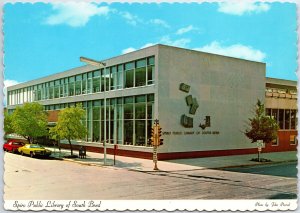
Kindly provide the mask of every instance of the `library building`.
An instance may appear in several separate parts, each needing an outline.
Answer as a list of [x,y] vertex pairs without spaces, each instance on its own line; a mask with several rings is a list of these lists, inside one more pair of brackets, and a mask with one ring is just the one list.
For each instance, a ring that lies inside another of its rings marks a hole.
[[[74,147],[86,146],[87,151],[103,152],[103,146],[105,141],[108,154],[113,154],[114,145],[118,145],[117,155],[151,159],[154,152],[149,140],[154,122],[157,118],[162,129],[163,145],[158,147],[158,156],[159,160],[234,155],[257,153],[256,143],[252,143],[243,133],[249,118],[254,117],[253,110],[258,99],[264,103],[267,115],[274,116],[280,126],[277,139],[265,145],[263,152],[276,152],[297,150],[297,82],[266,77],[266,64],[257,62],[158,44],[153,46],[101,61],[103,66],[89,64],[62,72],[16,85],[7,88],[7,111],[12,112],[16,107],[28,102],[37,102],[43,105],[48,114],[49,126],[54,126],[57,121],[59,111],[64,108],[81,104],[86,112],[84,122],[88,131],[86,138],[71,141]],[[68,142],[62,139],[60,143],[62,147],[69,148]]]

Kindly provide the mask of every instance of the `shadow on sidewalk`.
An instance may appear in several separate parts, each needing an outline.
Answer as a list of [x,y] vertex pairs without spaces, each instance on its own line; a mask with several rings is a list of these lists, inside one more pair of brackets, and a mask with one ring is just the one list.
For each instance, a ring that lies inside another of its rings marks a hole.
[[[52,153],[52,156],[51,154],[50,159],[55,159],[60,160],[67,159],[74,162],[87,164],[88,165],[94,164],[95,165],[104,165],[104,159],[102,158],[95,158],[87,156],[86,158],[68,158],[66,157],[71,155],[69,151],[61,151],[60,153],[58,152]],[[133,162],[134,163],[124,162],[119,160],[115,160],[115,166],[113,159],[107,159],[106,161],[106,165],[109,166],[114,166],[122,168],[129,168],[142,169],[142,165],[141,163]]]

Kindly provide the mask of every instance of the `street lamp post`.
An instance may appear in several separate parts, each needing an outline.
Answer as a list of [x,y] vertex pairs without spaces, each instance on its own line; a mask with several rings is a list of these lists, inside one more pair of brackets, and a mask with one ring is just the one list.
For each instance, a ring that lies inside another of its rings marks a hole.
[[[107,158],[106,153],[106,129],[107,131],[106,122],[107,124],[106,119],[106,95],[104,95],[104,122],[105,120],[104,127],[104,141],[103,145],[104,151],[104,165],[106,165]],[[105,71],[106,69],[106,63],[92,59],[84,57],[80,57],[80,61],[83,62],[84,62],[91,65],[96,66],[100,68],[103,67]]]

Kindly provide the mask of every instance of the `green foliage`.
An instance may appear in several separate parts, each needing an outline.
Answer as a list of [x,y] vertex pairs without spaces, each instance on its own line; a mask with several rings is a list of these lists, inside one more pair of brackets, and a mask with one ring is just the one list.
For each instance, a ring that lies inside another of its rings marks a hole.
[[58,117],[57,125],[56,126],[51,128],[49,132],[53,139],[67,139],[70,145],[71,153],[72,156],[73,154],[73,150],[71,142],[71,140],[78,139],[85,137],[87,133],[87,129],[86,129],[85,125],[83,125],[81,121],[84,117],[85,116],[85,112],[80,105],[78,106],[64,109],[59,112]]
[[4,111],[4,129],[5,135],[9,134],[14,133],[14,130],[12,124],[12,114],[10,114],[6,111]]
[[263,140],[264,143],[268,143],[272,141],[277,138],[277,131],[279,127],[275,119],[269,116],[266,116],[265,113],[264,104],[262,104],[260,100],[258,100],[256,106],[255,112],[255,116],[253,118],[249,118],[250,123],[246,130],[244,134],[253,142],[255,142],[258,140]]
[[43,107],[41,104],[37,103],[33,102],[35,103],[26,103],[22,106],[18,106],[13,113],[11,118],[12,120],[12,126],[15,133],[22,136],[26,139],[31,143],[32,142],[34,138],[44,136],[48,134],[47,127],[48,122],[47,121],[47,114],[44,110],[43,112]]

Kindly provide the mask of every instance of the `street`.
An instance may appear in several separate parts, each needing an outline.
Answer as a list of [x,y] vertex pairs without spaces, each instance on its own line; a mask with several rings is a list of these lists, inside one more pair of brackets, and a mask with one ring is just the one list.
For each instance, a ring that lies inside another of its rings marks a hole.
[[10,153],[5,153],[4,194],[4,200],[19,200],[23,199],[30,200],[42,199],[57,200],[88,199],[92,200],[111,199],[125,200],[181,199],[291,199],[295,199],[297,195],[297,178],[244,173],[209,169],[177,170],[167,172],[159,171],[136,171],[110,166],[91,166],[59,160],[43,159],[37,159],[18,155]]
[[245,173],[260,174],[276,176],[289,177],[297,178],[297,162],[286,162],[288,163],[271,164],[267,164],[259,166],[254,166],[240,167],[228,168],[222,170],[230,171],[241,172]]

